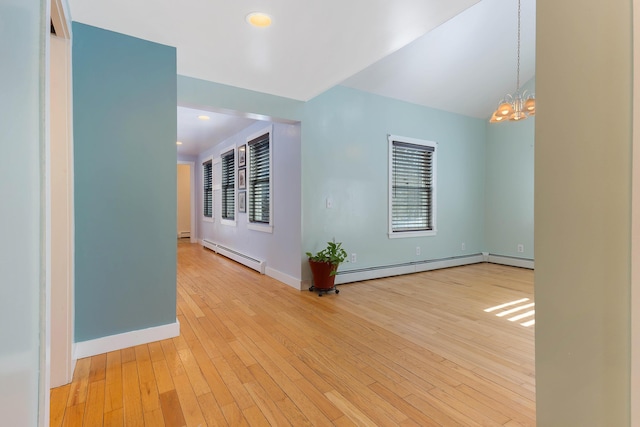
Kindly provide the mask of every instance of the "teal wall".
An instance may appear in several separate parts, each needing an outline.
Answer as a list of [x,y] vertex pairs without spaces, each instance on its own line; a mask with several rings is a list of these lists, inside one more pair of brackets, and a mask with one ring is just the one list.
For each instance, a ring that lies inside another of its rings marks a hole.
[[[357,263],[343,264],[341,271],[370,267],[480,253],[484,250],[485,121],[445,112],[338,86],[309,101],[305,106],[305,115],[302,123],[303,217],[303,250],[310,251],[321,249],[332,237],[341,242],[349,253],[357,253]],[[388,146],[387,133],[437,142],[437,235],[432,237],[388,239]],[[333,200],[333,208],[328,209],[325,202],[328,197]],[[421,255],[416,255],[416,246],[421,246]],[[461,250],[462,242],[466,243],[466,250]]]
[[135,330],[176,322],[176,246],[175,235],[176,213],[176,50],[172,48],[74,22],[73,27],[74,38],[73,46],[75,209],[75,340],[83,341]]
[[44,386],[44,376],[40,376],[41,338],[44,343],[44,332],[40,326],[40,300],[44,293],[44,266],[41,251],[44,247],[43,207],[44,151],[44,80],[41,75],[45,33],[43,29],[44,1],[7,0],[0,2],[0,51],[2,62],[0,69],[0,146],[3,150],[0,159],[0,271],[0,424],[8,426],[38,426],[40,400],[49,392],[42,387],[39,394],[39,379]]
[[[485,211],[485,251],[491,254],[529,259],[534,260],[534,135],[535,117],[520,122],[492,123],[486,122],[487,147],[486,154]],[[535,82],[532,80],[522,87],[529,90],[535,90]],[[524,253],[517,253],[517,244],[524,244]]]

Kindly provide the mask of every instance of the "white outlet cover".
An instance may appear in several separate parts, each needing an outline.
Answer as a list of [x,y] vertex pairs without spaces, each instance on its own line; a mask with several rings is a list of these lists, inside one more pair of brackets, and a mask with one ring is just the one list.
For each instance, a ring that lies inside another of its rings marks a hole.
[[329,209],[333,207],[333,200],[331,198],[327,198],[326,201],[326,208],[330,208]]

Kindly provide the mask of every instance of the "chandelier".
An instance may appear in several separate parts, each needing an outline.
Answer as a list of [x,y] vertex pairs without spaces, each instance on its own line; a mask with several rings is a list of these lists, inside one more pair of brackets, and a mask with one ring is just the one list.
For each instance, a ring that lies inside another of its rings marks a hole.
[[521,12],[521,5],[520,0],[518,0],[517,53],[517,86],[515,94],[507,94],[499,103],[498,107],[491,116],[490,123],[496,123],[506,121],[519,121],[535,114],[535,94],[526,90],[520,91],[520,52],[521,36],[520,38],[521,28],[520,18]]

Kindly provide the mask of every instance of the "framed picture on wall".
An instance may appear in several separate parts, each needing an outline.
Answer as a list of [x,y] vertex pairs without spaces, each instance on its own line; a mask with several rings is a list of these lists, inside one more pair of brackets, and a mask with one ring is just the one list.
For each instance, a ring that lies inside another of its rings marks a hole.
[[244,167],[243,169],[239,169],[238,174],[238,188],[241,189],[245,189],[246,187],[246,170]]
[[238,147],[238,167],[242,167],[245,166],[246,162],[246,145],[242,145]]
[[246,191],[242,191],[238,192],[238,211],[241,213],[246,213]]

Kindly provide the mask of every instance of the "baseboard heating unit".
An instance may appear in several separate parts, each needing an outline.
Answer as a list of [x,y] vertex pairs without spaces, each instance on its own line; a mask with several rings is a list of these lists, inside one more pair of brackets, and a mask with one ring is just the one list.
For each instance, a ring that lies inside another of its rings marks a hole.
[[453,267],[486,262],[530,269],[534,269],[534,260],[495,255],[487,253],[475,254],[462,256],[412,262],[343,271],[338,271],[335,281],[336,284],[344,284],[354,282],[406,274]]
[[338,271],[335,281],[336,284],[341,284],[406,274],[465,265],[484,262],[483,254],[473,254],[475,255],[421,261],[374,267],[345,271]]
[[235,261],[259,272],[265,275],[266,261],[257,259],[214,242],[203,238],[201,245],[219,254]]

